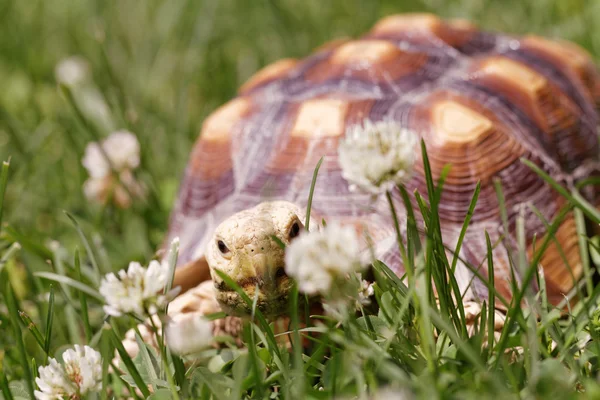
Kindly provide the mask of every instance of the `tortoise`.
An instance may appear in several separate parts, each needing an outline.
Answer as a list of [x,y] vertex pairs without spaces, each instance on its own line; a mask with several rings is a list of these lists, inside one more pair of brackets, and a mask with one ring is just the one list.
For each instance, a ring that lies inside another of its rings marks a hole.
[[[328,42],[303,60],[283,59],[264,68],[242,85],[237,96],[206,118],[186,169],[171,219],[167,242],[178,236],[181,244],[175,283],[185,290],[193,288],[205,294],[187,297],[183,302],[208,301],[205,290],[209,290],[223,308],[235,314],[248,313],[238,296],[212,270],[226,271],[247,293],[260,289],[259,308],[273,316],[282,310],[291,282],[282,270],[284,256],[271,235],[288,244],[302,229],[313,169],[322,156],[323,161],[314,191],[312,211],[328,220],[362,227],[376,245],[376,256],[401,276],[404,270],[397,248],[393,220],[385,198],[351,190],[339,167],[337,149],[348,128],[365,120],[392,120],[415,132],[426,144],[434,180],[439,178],[445,165],[451,164],[438,209],[445,245],[454,249],[478,181],[482,187],[460,254],[461,261],[454,274],[467,302],[488,299],[488,288],[466,265],[480,266],[487,256],[485,231],[498,246],[493,251],[496,292],[511,300],[511,273],[519,279],[505,248],[515,243],[517,216],[525,212],[527,252],[533,253],[534,238],[542,239],[547,229],[546,221],[552,221],[568,202],[520,159],[528,159],[567,189],[583,179],[599,173],[598,127],[600,96],[600,76],[590,56],[576,44],[533,36],[520,37],[483,31],[463,20],[443,20],[430,14],[404,14],[385,17],[360,39]],[[540,260],[550,302],[557,305],[582,277],[583,269],[575,216],[571,210],[560,224],[552,242]],[[423,162],[418,156],[413,177],[406,184],[407,192],[427,193]],[[500,182],[504,194],[508,233],[504,227],[494,182]],[[588,201],[598,205],[598,189],[588,185],[582,193]],[[407,221],[397,189],[392,193],[402,225]],[[179,307],[180,312],[199,310],[199,306]],[[486,266],[478,272],[487,279]],[[532,204],[542,216],[534,215]]]

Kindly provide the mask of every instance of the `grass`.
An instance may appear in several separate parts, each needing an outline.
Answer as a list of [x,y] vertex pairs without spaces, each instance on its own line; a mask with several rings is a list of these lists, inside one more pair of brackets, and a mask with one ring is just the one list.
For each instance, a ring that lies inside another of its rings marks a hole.
[[[182,172],[204,117],[235,94],[237,88],[260,67],[281,57],[301,57],[323,42],[339,36],[357,36],[382,16],[393,12],[432,11],[446,17],[468,17],[487,29],[558,36],[579,42],[597,59],[600,54],[600,4],[593,0],[484,1],[466,0],[374,1],[362,0],[160,1],[120,1],[0,0],[0,159],[6,160],[0,178],[0,219],[3,223],[0,239],[0,387],[3,398],[31,398],[36,368],[74,343],[88,343],[103,353],[105,388],[100,396],[123,396],[126,389],[155,381],[153,398],[172,398],[175,384],[181,398],[321,398],[367,396],[381,386],[403,388],[421,398],[597,398],[600,349],[600,313],[596,311],[599,291],[586,280],[587,292],[564,319],[545,299],[543,290],[538,294],[529,293],[526,286],[515,287],[516,299],[525,299],[530,306],[521,310],[518,300],[508,303],[507,324],[493,346],[482,345],[492,342],[493,308],[485,306],[474,336],[467,336],[464,310],[452,273],[459,259],[445,259],[436,209],[443,181],[434,182],[430,175],[418,209],[409,212],[404,259],[412,273],[407,286],[382,263],[375,263],[377,313],[369,310],[340,324],[326,319],[323,326],[292,330],[292,352],[279,346],[271,325],[259,315],[243,329],[248,349],[207,350],[201,362],[186,368],[178,357],[148,349],[145,359],[126,360],[134,373],[121,377],[110,372],[108,363],[125,330],[134,324],[121,319],[106,327],[97,288],[103,273],[123,268],[131,260],[149,261],[162,240]],[[140,177],[151,190],[149,198],[127,210],[97,206],[85,200],[81,189],[86,176],[80,162],[86,144],[121,127],[135,132],[142,145]],[[95,90],[105,99],[109,112],[100,116],[73,107],[77,100],[54,82],[54,67],[60,59],[75,54],[83,55],[91,64]],[[534,266],[553,237],[538,238],[536,254],[528,261],[522,244],[513,249],[514,264],[530,279],[545,285]],[[600,222],[599,213],[576,192],[562,191],[568,205],[590,221]],[[416,219],[423,217],[428,224],[424,241],[416,231]],[[547,223],[550,231],[557,228],[563,213]],[[488,305],[500,297],[491,290]],[[493,260],[490,256],[485,267],[493,271]],[[303,298],[293,297],[292,304],[303,304]],[[303,318],[292,313],[294,326]],[[523,346],[523,354],[517,353],[514,346]],[[300,346],[309,337],[310,347]],[[26,312],[26,324],[18,311]]]

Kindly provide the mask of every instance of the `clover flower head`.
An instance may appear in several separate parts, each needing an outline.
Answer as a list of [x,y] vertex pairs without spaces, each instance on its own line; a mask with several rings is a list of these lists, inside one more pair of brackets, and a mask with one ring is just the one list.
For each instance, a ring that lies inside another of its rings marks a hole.
[[412,176],[413,167],[418,153],[417,149],[418,137],[413,131],[406,129],[396,122],[390,119],[376,122],[366,119],[363,123],[351,126],[347,129],[345,137],[340,143],[338,150],[340,164],[343,176],[351,185],[352,190],[359,188],[365,191],[376,195],[390,190],[397,185],[406,183]]
[[360,305],[367,305],[371,304],[371,298],[374,294],[373,284],[363,279],[362,279],[359,274],[358,278],[360,285],[358,292],[358,296],[357,300]]
[[190,314],[178,314],[171,319],[166,326],[165,331],[165,336],[167,344],[172,352],[181,355],[192,354],[213,346],[213,325],[210,321],[195,313]]
[[101,178],[105,177],[111,173],[111,168],[117,172],[121,172],[125,170],[133,170],[139,166],[140,160],[140,146],[136,137],[133,133],[126,131],[116,131],[100,143],[94,142],[89,143],[86,148],[82,163],[92,178]]
[[82,162],[90,177],[84,184],[83,188],[86,198],[104,205],[111,198],[116,205],[122,208],[128,208],[131,204],[133,198],[142,198],[146,193],[145,187],[135,179],[133,172],[140,164],[140,146],[135,135],[127,131],[116,131],[100,143],[92,142],[87,145]]
[[90,71],[89,63],[82,56],[71,56],[60,61],[55,68],[55,80],[59,83],[72,88],[73,87],[78,86],[84,83],[89,79]]
[[79,399],[87,394],[101,390],[102,384],[102,361],[100,353],[88,346],[75,345],[74,348],[66,350],[62,356],[63,364],[59,363],[56,359],[51,358],[48,365],[39,367],[39,377],[35,379],[39,390],[35,390],[35,397],[39,400],[50,400],[67,398],[74,399]]
[[109,273],[103,279],[100,286],[100,293],[104,296],[106,303],[104,309],[107,314],[117,316],[128,313],[132,313],[140,315],[155,314],[159,308],[164,307],[169,300],[175,295],[177,291],[172,291],[166,295],[161,294],[168,281],[168,274],[169,270],[167,264],[152,260],[146,269],[137,262],[131,262],[127,270],[120,270],[117,274]]
[[330,295],[335,284],[346,281],[351,274],[361,269],[359,240],[355,229],[333,223],[318,231],[313,231],[300,236],[290,244],[286,250],[286,273],[295,279],[301,292],[311,295],[319,294],[324,295]]

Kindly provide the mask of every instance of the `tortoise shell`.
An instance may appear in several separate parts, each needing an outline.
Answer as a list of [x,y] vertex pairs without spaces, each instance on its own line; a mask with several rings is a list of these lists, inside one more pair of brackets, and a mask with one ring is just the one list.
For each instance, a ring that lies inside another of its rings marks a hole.
[[[598,171],[599,146],[597,133],[600,77],[588,54],[574,44],[532,36],[518,37],[481,31],[465,21],[445,21],[428,14],[386,16],[360,39],[328,43],[303,60],[283,59],[262,69],[240,88],[239,95],[207,117],[191,155],[172,216],[168,238],[180,237],[181,245],[179,265],[185,266],[200,258],[217,224],[234,213],[271,199],[287,200],[305,207],[315,165],[324,156],[314,194],[313,211],[327,219],[365,226],[377,246],[377,256],[400,274],[403,270],[396,248],[391,215],[384,198],[373,201],[369,194],[349,190],[338,165],[337,147],[348,126],[368,118],[374,121],[391,118],[421,136],[426,143],[434,179],[438,178],[444,165],[451,164],[438,210],[447,247],[453,249],[478,181],[482,190],[461,250],[461,259],[477,267],[486,259],[485,230],[493,243],[502,243],[493,250],[496,288],[505,298],[511,299],[511,266],[505,245],[514,242],[517,217],[523,205],[534,205],[546,221],[552,221],[567,202],[540,177],[520,161],[528,158],[565,187]],[[574,216],[571,212],[559,226],[555,239],[541,259],[550,301],[557,303],[583,274]],[[455,271],[459,283],[474,299],[487,298],[487,289],[463,264]],[[539,242],[546,232],[546,223],[532,212],[533,207],[526,207],[526,239],[531,255],[535,236]],[[418,159],[413,179],[406,185],[409,192],[427,193],[422,160]],[[503,188],[510,232],[504,232],[498,199],[493,181],[498,180]],[[193,279],[183,266],[176,271],[180,281]],[[204,263],[193,274],[207,280],[208,269]],[[594,202],[597,193],[585,193]],[[401,204],[398,191],[393,196]],[[486,266],[480,272],[486,277]]]

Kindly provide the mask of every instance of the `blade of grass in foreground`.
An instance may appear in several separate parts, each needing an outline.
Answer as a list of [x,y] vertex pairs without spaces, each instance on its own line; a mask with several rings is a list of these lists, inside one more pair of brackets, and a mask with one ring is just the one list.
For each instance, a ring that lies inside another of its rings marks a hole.
[[90,296],[101,302],[104,302],[104,298],[100,294],[100,293],[88,286],[76,280],[69,277],[49,272],[38,272],[33,275],[35,276],[46,279],[65,284],[85,293]]
[[[509,334],[512,328],[515,319],[518,313],[521,313],[520,305],[531,283],[543,254],[549,246],[560,225],[570,209],[570,207],[564,207],[559,213],[546,232],[546,235],[541,246],[537,250],[532,259],[527,270],[524,275],[521,284],[521,289],[514,292],[513,300],[511,306],[508,310],[500,339],[495,349],[500,354],[505,352]],[[502,358],[497,356],[495,367],[497,369]]]
[[321,157],[314,170],[310,188],[308,200],[307,204],[305,224],[305,228],[307,231],[309,230],[311,210],[315,185],[319,170],[324,158]]
[[452,261],[451,270],[453,274],[456,269],[457,263],[459,258],[460,250],[462,246],[462,243],[466,234],[466,231],[473,216],[475,207],[478,199],[481,188],[481,183],[482,182],[478,181],[471,200],[463,225],[460,232],[454,252],[454,256]]
[[23,323],[27,328],[34,338],[42,350],[44,347],[44,340],[37,326],[29,316],[23,311],[19,311],[19,315]]
[[54,286],[50,283],[49,291],[48,314],[47,313],[46,324],[44,350],[46,354],[46,363],[48,359],[51,342],[52,333],[54,317],[54,300],[55,302]]
[[[78,297],[79,297],[81,312],[83,323],[86,343],[89,343],[92,337],[92,329],[90,325],[88,308],[86,295],[83,291],[79,291]],[[75,250],[74,264],[77,275],[77,277],[81,282],[82,277],[79,253],[78,249]]]
[[9,385],[6,374],[4,373],[2,363],[0,363],[0,387],[4,400],[13,400],[13,397],[9,387]]
[[5,297],[11,323],[13,330],[14,339],[16,343],[18,354],[25,380],[26,387],[31,399],[35,398],[34,395],[33,379],[30,368],[28,358],[23,340],[21,330],[19,323],[18,305],[9,279],[6,279],[5,292]]
[[564,187],[557,182],[538,166],[527,159],[522,158],[521,162],[527,166],[535,172],[554,189],[572,204],[580,209],[589,218],[596,224],[600,224],[600,211],[597,210],[576,192],[572,194]]
[[284,375],[285,381],[289,381],[289,375],[287,369],[284,365],[282,356],[272,330],[262,313],[257,309],[253,307],[253,300],[249,298],[247,294],[225,273],[216,269],[215,270],[216,274],[231,288],[235,290],[242,299],[253,311],[261,327],[266,334],[268,342],[268,346],[275,355],[274,359],[277,364]]
[[87,238],[81,228],[77,220],[68,211],[64,211],[65,215],[70,219],[74,226],[83,244],[94,270],[96,273],[97,282],[93,282],[98,285],[102,274],[110,271],[102,271],[99,266],[97,262],[94,254]]
[[299,318],[298,312],[299,306],[298,302],[299,296],[297,284],[294,283],[290,297],[290,310],[293,350],[293,361],[294,359],[293,367],[294,381],[297,383],[293,386],[298,389],[293,395],[298,398],[304,398],[305,394],[304,391],[305,387],[304,364],[302,359],[303,349],[300,333]]
[[587,246],[587,236],[586,232],[585,221],[583,213],[578,207],[574,211],[574,215],[577,229],[580,253],[581,261],[584,272],[587,293],[588,295],[593,292],[594,284],[592,278],[590,263],[589,252]]
[[120,356],[127,369],[137,386],[146,399],[150,394],[149,389],[135,366],[134,362],[126,351],[121,341],[117,335],[113,325],[113,329],[111,329],[109,334],[111,337],[112,342]]
[[[487,339],[488,347],[487,354],[491,356],[491,349],[493,348],[494,338],[495,316],[495,293],[493,290],[489,290],[488,293],[488,320],[487,324],[488,328],[488,341]],[[489,235],[486,230],[485,234],[487,251],[488,273],[488,282],[490,286],[494,287],[495,281],[493,258],[492,246],[491,241]]]
[[0,229],[1,231],[3,212],[4,200],[8,179],[8,175],[10,164],[10,160],[3,162],[1,171],[0,176]]

